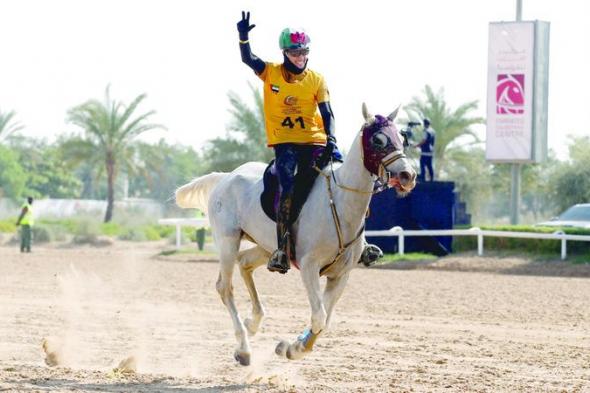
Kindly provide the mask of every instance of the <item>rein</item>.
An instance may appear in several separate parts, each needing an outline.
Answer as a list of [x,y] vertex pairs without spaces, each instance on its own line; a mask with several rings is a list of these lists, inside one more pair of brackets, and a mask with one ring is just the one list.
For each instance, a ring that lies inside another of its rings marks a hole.
[[[356,237],[349,242],[344,244],[340,221],[338,215],[336,207],[334,202],[331,184],[330,175],[324,173],[316,167],[314,167],[326,180],[330,206],[334,222],[335,223],[338,240],[338,250],[337,254],[331,262],[320,269],[320,276],[324,275],[329,270],[334,266],[337,261],[339,261],[342,256],[350,246],[360,239],[364,231],[365,226],[363,224],[356,236]],[[355,190],[358,192],[367,193],[363,191]],[[333,169],[331,174],[334,175]],[[337,184],[334,177],[335,184]],[[368,193],[372,194],[372,192],[368,192]]]
[[[369,170],[372,177],[375,176],[373,191],[367,191],[353,188],[338,183],[334,172],[332,159],[330,162],[330,174],[325,173],[316,166],[313,167],[318,173],[326,179],[328,193],[330,206],[337,233],[338,241],[338,252],[332,261],[320,269],[320,277],[328,271],[338,262],[347,249],[360,239],[365,229],[364,223],[355,237],[355,238],[345,244],[344,243],[339,216],[334,201],[331,183],[331,177],[335,185],[343,190],[366,195],[373,195],[391,187],[388,182],[392,175],[387,169],[388,166],[399,159],[406,157],[403,151],[395,150],[385,157],[379,162],[378,173],[374,173]],[[362,141],[360,145],[361,153],[361,157],[365,156]],[[363,133],[364,127],[361,131],[361,139]],[[364,157],[361,161],[364,163]]]
[[[363,194],[374,194],[377,192],[374,190],[370,191],[366,191],[353,188],[339,184],[336,178],[335,173],[333,169],[332,161],[330,161],[330,171],[335,185],[344,190],[358,193]],[[321,175],[326,177],[329,175],[325,175],[323,172],[319,171]],[[317,167],[316,170],[318,170]]]

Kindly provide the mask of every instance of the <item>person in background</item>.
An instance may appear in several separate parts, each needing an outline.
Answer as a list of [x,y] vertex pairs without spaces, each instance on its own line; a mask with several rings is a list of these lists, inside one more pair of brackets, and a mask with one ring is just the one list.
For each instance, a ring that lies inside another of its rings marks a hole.
[[17,220],[16,225],[21,227],[21,235],[20,252],[31,252],[32,232],[32,227],[34,223],[33,212],[32,203],[33,205],[33,198],[29,196],[24,204],[22,205],[20,214]]
[[[197,228],[195,233],[197,246],[199,251],[203,251],[205,242],[206,232],[206,228],[204,227],[201,227]],[[205,217],[204,213],[197,209],[196,218],[205,218]]]
[[427,117],[423,119],[424,133],[424,137],[421,142],[420,142],[414,146],[421,148],[420,163],[420,173],[418,177],[418,180],[423,182],[426,181],[426,170],[428,170],[430,178],[430,182],[434,180],[433,163],[433,159],[435,140],[436,133],[434,129],[430,127],[430,121]]

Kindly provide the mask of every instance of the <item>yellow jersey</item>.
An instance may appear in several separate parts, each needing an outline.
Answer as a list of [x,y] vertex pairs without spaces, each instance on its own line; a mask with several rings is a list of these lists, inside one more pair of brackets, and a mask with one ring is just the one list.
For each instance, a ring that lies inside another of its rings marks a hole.
[[308,69],[292,82],[286,82],[281,64],[266,63],[266,67],[259,76],[264,83],[264,112],[268,147],[282,143],[292,143],[325,145],[327,140],[322,119],[318,109],[318,104],[329,101],[329,93],[323,77],[318,73]]

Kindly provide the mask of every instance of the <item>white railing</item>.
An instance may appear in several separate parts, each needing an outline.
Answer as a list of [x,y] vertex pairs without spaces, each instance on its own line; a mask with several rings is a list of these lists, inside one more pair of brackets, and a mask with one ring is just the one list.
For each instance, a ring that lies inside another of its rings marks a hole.
[[167,218],[165,219],[159,219],[157,224],[164,225],[174,225],[176,228],[176,249],[179,249],[181,244],[181,226],[204,227],[210,226],[208,218]]
[[405,230],[398,226],[386,230],[369,230],[365,231],[365,236],[398,236],[398,253],[404,255],[404,240],[405,236],[477,236],[478,252],[479,257],[483,255],[484,236],[495,237],[522,238],[546,239],[561,240],[561,259],[564,260],[567,256],[567,240],[578,241],[590,241],[590,236],[586,235],[572,235],[566,234],[561,231],[557,231],[553,233],[510,232],[506,231],[480,230],[477,226],[469,229],[430,230]]

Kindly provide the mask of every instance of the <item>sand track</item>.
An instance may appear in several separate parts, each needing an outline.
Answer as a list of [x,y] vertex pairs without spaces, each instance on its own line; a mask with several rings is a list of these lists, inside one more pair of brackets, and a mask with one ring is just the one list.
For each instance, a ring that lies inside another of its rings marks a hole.
[[[252,339],[253,363],[251,367],[239,367],[232,358],[235,342],[230,319],[216,292],[217,263],[180,258],[154,258],[162,245],[121,243],[105,248],[75,248],[37,247],[31,255],[22,255],[12,247],[0,247],[0,391],[106,392],[201,392],[266,391],[347,392],[351,391],[512,392],[590,392],[590,267],[562,264],[540,265],[516,258],[455,257],[396,269],[355,269],[338,307],[330,330],[317,343],[314,352],[302,361],[291,362],[274,356],[274,346],[279,339],[293,340],[309,321],[309,307],[296,270],[285,276],[273,275],[261,269],[254,274],[268,314],[259,333]],[[236,301],[243,317],[249,314],[249,303],[237,270],[234,279]],[[49,367],[44,363],[43,338],[56,348],[61,366]],[[137,371],[136,375],[113,371],[120,361],[133,355]]]

